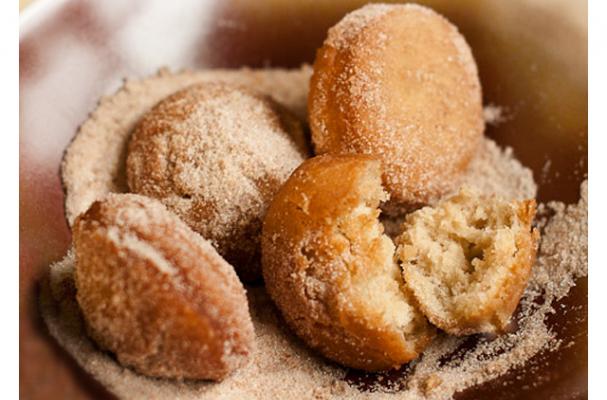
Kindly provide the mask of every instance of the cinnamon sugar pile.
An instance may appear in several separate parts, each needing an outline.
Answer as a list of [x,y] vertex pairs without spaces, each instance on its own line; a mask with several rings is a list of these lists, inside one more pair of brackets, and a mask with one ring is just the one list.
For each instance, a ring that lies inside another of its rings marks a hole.
[[554,214],[550,217],[544,216],[540,221],[540,225],[543,229],[543,239],[539,250],[538,259],[529,284],[529,290],[538,293],[542,293],[552,299],[559,300],[568,294],[570,288],[575,285],[575,279],[586,276],[588,272],[588,188],[587,179],[581,184],[580,193],[581,198],[577,204],[567,205],[560,202],[550,202],[540,205],[539,214]]
[[[100,351],[86,336],[76,301],[72,277],[74,260],[72,254],[50,268],[50,285],[43,290],[41,298],[42,313],[51,333],[79,364],[119,397],[134,399],[199,399],[203,398],[236,399],[306,398],[391,399],[450,399],[455,392],[497,377],[522,364],[541,351],[558,349],[559,344],[546,322],[546,316],[553,311],[552,302],[568,293],[576,278],[587,275],[587,191],[584,183],[581,201],[576,206],[553,203],[546,205],[554,214],[544,221],[539,256],[532,281],[521,302],[520,312],[516,315],[517,331],[492,339],[482,338],[471,344],[470,339],[440,335],[419,359],[404,367],[401,373],[372,374],[371,379],[375,382],[363,389],[349,378],[352,372],[327,361],[308,349],[288,330],[262,287],[248,287],[248,296],[257,338],[257,348],[249,364],[220,383],[200,382],[182,382],[147,378],[119,365],[111,355]],[[510,199],[534,197],[537,190],[531,171],[518,162],[510,149],[500,149],[491,139],[484,139],[482,149],[472,163],[464,181],[484,193],[496,193]],[[152,88],[157,85],[169,93],[168,85],[176,89],[192,81],[192,75],[206,79],[216,73],[211,71],[157,77],[129,84],[137,89],[132,92],[124,88],[116,95],[104,100],[100,107],[117,116],[137,101],[140,108],[130,109],[128,121],[123,121],[120,132],[96,131],[106,139],[93,138],[95,132],[89,129],[86,137],[77,138],[79,149],[69,149],[72,154],[86,150],[91,153],[96,149],[87,147],[91,142],[114,143],[103,150],[121,153],[132,123],[153,100],[168,94]],[[102,173],[84,170],[65,173],[69,211],[78,212],[93,197],[107,191],[123,191],[123,187],[115,184],[125,164],[108,153],[95,156],[114,160],[115,164]],[[290,108],[305,109],[308,67],[298,71],[245,71],[242,75],[264,76],[267,82],[274,82],[264,88]],[[284,94],[293,89],[295,101],[286,102]],[[534,300],[540,292],[547,300],[540,304]],[[103,120],[98,109],[92,116]],[[151,97],[138,100],[134,98],[147,95]]]

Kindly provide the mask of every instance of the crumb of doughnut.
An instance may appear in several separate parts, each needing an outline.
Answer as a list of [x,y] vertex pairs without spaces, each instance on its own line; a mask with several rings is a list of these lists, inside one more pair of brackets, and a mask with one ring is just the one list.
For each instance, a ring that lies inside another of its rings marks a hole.
[[397,367],[415,358],[429,342],[433,332],[423,317],[411,302],[410,294],[404,289],[400,270],[394,259],[394,244],[383,232],[383,228],[379,221],[379,204],[387,198],[381,184],[381,163],[370,157],[361,155],[325,156],[309,159],[294,172],[273,200],[265,219],[262,237],[262,267],[267,290],[282,312],[287,322],[304,341],[327,357],[347,366],[372,371]]
[[496,126],[501,124],[507,121],[506,111],[504,107],[498,106],[494,104],[486,104],[483,109],[483,117],[486,124]]
[[432,199],[445,194],[456,187],[478,147],[484,130],[481,89],[475,62],[469,47],[455,26],[434,11],[422,6],[410,4],[401,5],[371,4],[350,13],[329,30],[328,37],[316,56],[308,101],[309,117],[313,143],[317,154],[332,153],[363,153],[378,156],[384,163],[384,184],[390,195],[390,208],[396,206],[413,207],[428,203]]
[[527,284],[535,258],[539,233],[531,225],[535,212],[535,200],[529,200],[509,202],[495,197],[481,196],[467,189],[462,189],[458,194],[434,207],[426,207],[408,215],[402,227],[402,235],[395,240],[398,244],[398,257],[401,263],[406,284],[415,297],[424,313],[433,324],[450,334],[465,335],[476,333],[500,333],[505,330]]
[[131,191],[158,199],[185,221],[191,228],[213,243],[220,254],[235,267],[240,276],[248,281],[260,278],[259,253],[259,238],[263,216],[272,197],[291,172],[306,158],[307,148],[301,124],[291,113],[267,96],[263,96],[243,87],[219,82],[193,85],[167,97],[145,114],[134,131],[128,147],[127,166],[127,180]]
[[423,392],[426,396],[428,396],[441,384],[441,380],[438,376],[437,374],[431,374],[425,379],[419,380],[423,383],[420,385]]
[[82,310],[89,334],[101,347],[114,353],[120,363],[148,376],[184,379],[222,379],[246,363],[254,348],[254,333],[248,310],[245,292],[232,267],[219,256],[210,244],[194,232],[156,200],[132,194],[112,194],[90,206],[88,211],[77,218],[74,225],[75,280],[78,304]]

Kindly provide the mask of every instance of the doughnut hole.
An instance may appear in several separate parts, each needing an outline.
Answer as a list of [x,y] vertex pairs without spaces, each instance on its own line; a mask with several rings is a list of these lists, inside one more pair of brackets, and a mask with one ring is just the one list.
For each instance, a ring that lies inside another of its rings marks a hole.
[[95,201],[87,211],[76,218],[73,232],[76,261],[75,272],[76,298],[86,323],[87,332],[100,348],[113,353],[120,364],[146,376],[161,378],[222,380],[239,368],[247,364],[254,351],[255,334],[248,307],[246,292],[232,267],[220,257],[210,243],[194,232],[183,222],[156,200],[133,194],[111,194],[100,200]]
[[158,199],[195,231],[211,242],[222,257],[232,265],[243,281],[256,282],[261,276],[259,246],[261,226],[265,212],[272,198],[289,175],[308,155],[302,124],[291,112],[271,98],[241,86],[219,82],[204,82],[187,87],[163,99],[143,116],[135,128],[130,139],[126,164],[128,185],[132,192]]
[[394,368],[416,358],[430,341],[434,332],[423,316],[412,304],[413,299],[404,286],[400,270],[394,259],[395,244],[383,233],[383,227],[378,219],[380,203],[388,198],[381,185],[381,163],[371,157],[362,155],[324,155],[304,162],[287,181],[274,199],[266,216],[262,236],[262,265],[266,288],[291,328],[310,346],[329,358],[350,367],[372,371]]
[[455,26],[442,16],[426,7],[414,4],[369,4],[350,13],[328,31],[328,36],[316,55],[308,100],[310,128],[316,154],[371,154],[383,162],[383,183],[390,196],[389,202],[383,205],[385,211],[395,215],[433,202],[457,188],[470,161],[477,152],[483,135],[482,93],[476,65],[470,48]]

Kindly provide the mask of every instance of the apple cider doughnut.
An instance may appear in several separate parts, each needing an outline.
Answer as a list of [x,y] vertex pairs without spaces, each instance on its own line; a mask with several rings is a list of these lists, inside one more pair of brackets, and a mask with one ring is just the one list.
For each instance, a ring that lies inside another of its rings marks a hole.
[[317,53],[310,85],[308,107],[312,138],[316,153],[358,153],[373,154],[384,162],[384,184],[390,196],[388,207],[406,208],[427,203],[453,188],[478,148],[484,130],[481,91],[476,65],[469,47],[457,28],[442,16],[428,8],[412,4],[399,5],[373,4],[361,8],[349,14],[329,30],[327,39]]
[[430,341],[434,331],[425,318],[415,307],[402,279],[401,272],[393,257],[395,248],[391,240],[385,235],[378,219],[380,202],[387,198],[381,183],[381,163],[368,155],[324,155],[307,160],[295,171],[278,192],[270,206],[263,225],[262,244],[262,263],[266,289],[281,311],[288,325],[310,346],[329,358],[349,367],[372,371],[394,368],[416,358]]
[[232,267],[218,255],[214,248],[156,200],[133,194],[111,194],[102,200],[94,202],[88,210],[76,219],[73,232],[76,261],[75,272],[76,296],[86,322],[88,332],[99,346],[114,353],[120,363],[146,376],[185,379],[208,379],[219,380],[246,363],[254,348],[254,333],[244,289]]
[[186,88],[162,100],[143,117],[134,131],[128,147],[127,170],[128,185],[133,192],[159,199],[194,230],[213,243],[221,255],[234,266],[242,279],[250,281],[258,279],[261,275],[259,260],[259,238],[263,216],[272,197],[289,175],[307,156],[304,133],[300,121],[268,96],[263,96],[243,87],[222,83],[200,83]]
[[531,225],[535,212],[535,200],[506,201],[496,197],[480,196],[467,189],[463,189],[458,194],[434,207],[426,207],[408,215],[402,227],[402,234],[396,241],[398,245],[397,256],[403,267],[405,284],[410,289],[426,317],[436,326],[451,334],[462,335],[477,333],[500,333],[505,330],[527,284],[535,260],[538,237],[538,233]]

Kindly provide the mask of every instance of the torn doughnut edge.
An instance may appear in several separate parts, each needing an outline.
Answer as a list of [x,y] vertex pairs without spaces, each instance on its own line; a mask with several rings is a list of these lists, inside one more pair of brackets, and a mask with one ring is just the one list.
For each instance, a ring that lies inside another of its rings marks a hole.
[[334,235],[342,239],[346,245],[341,255],[342,261],[347,267],[350,273],[350,292],[346,298],[351,304],[344,304],[362,311],[369,324],[377,326],[387,326],[402,333],[403,342],[411,360],[416,358],[431,340],[434,332],[429,330],[429,324],[417,308],[413,297],[404,283],[401,270],[395,259],[396,246],[384,232],[384,228],[379,219],[381,203],[387,201],[389,196],[383,187],[381,163],[377,161],[368,162],[364,171],[356,182],[357,190],[362,194],[359,204],[338,218],[334,226]]
[[398,246],[397,257],[401,263],[406,284],[412,292],[423,312],[432,324],[453,335],[465,335],[477,333],[499,334],[505,332],[527,284],[535,259],[539,234],[531,225],[536,211],[536,200],[506,201],[494,196],[481,196],[471,189],[463,188],[459,193],[433,207],[425,207],[408,215],[401,227],[401,234],[396,240]]

